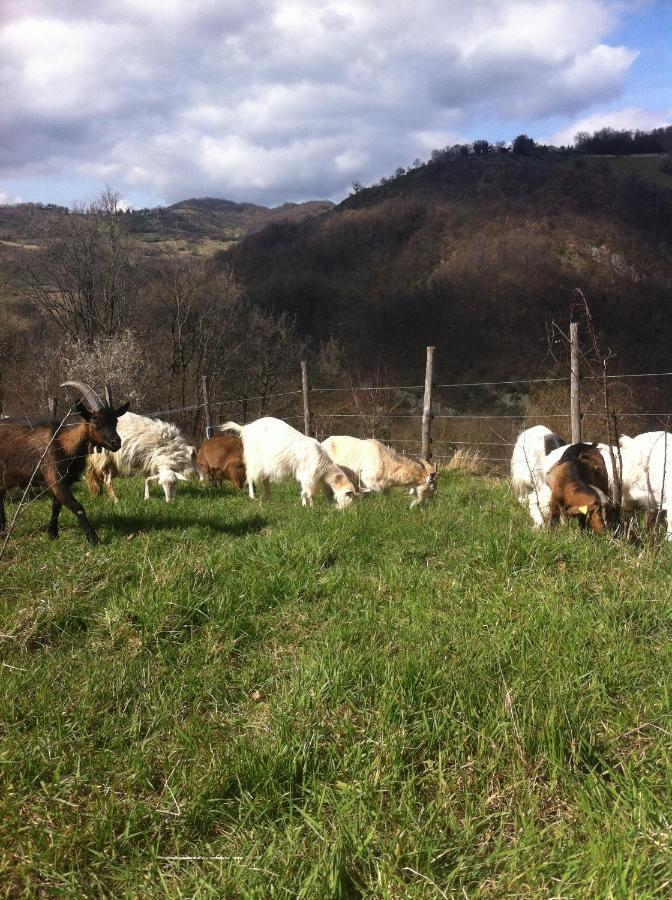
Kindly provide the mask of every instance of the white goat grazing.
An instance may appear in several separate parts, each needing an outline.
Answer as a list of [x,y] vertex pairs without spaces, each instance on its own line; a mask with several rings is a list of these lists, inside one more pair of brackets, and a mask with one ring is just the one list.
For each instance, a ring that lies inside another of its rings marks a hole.
[[529,494],[544,482],[541,472],[544,459],[554,450],[564,445],[564,441],[544,425],[538,425],[527,429],[520,433],[514,446],[511,462],[511,484],[514,494],[522,505],[528,502]]
[[138,473],[145,474],[144,498],[149,500],[149,483],[155,481],[162,485],[167,503],[173,499],[178,479],[185,482],[195,470],[196,449],[189,445],[177,426],[167,422],[127,412],[118,422],[118,433],[122,442],[121,449],[115,452],[104,451],[90,455],[88,460],[87,481],[91,494],[100,493],[104,483],[112,502],[118,502],[111,482],[116,475],[127,476]]
[[666,540],[672,541],[672,434],[665,431],[643,433],[633,438],[622,435],[620,441],[623,473],[622,480],[623,508],[627,511],[641,509],[649,512],[666,511]]
[[436,469],[424,459],[417,459],[404,456],[375,439],[361,439],[349,436],[337,435],[328,438],[321,443],[333,461],[342,467],[361,491],[382,492],[396,486],[409,488],[414,498],[410,508],[423,504],[433,497],[436,491]]
[[301,484],[301,504],[312,506],[315,493],[321,487],[328,496],[333,495],[336,504],[340,509],[350,504],[356,492],[354,485],[340,467],[334,463],[318,441],[303,434],[282,420],[271,417],[265,417],[243,426],[230,421],[219,427],[219,431],[236,431],[243,441],[243,456],[250,497],[254,499],[254,482],[261,482],[264,500],[270,497],[270,483],[295,479]]

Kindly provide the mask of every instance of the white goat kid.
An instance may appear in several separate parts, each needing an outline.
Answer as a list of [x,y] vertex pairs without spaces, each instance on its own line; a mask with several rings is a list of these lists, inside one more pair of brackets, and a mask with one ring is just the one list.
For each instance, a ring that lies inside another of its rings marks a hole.
[[270,483],[294,479],[301,484],[301,500],[303,506],[312,506],[315,494],[321,487],[327,495],[332,495],[337,506],[343,508],[351,503],[356,492],[355,487],[346,474],[332,460],[318,441],[303,434],[282,420],[271,417],[265,417],[240,427],[236,422],[228,422],[219,427],[219,431],[233,431],[239,434],[243,443],[243,454],[250,497],[254,498],[254,483],[261,482],[264,500],[270,498]]
[[127,413],[118,423],[118,432],[122,442],[121,450],[114,452],[105,451],[89,455],[87,473],[87,483],[92,494],[99,493],[104,484],[112,502],[118,502],[112,482],[116,475],[127,476],[139,473],[145,474],[144,499],[149,499],[149,484],[157,481],[163,489],[166,502],[170,502],[174,497],[178,481],[187,481],[195,469],[196,450],[186,440],[177,426],[167,422],[131,413]]
[[436,470],[429,461],[403,456],[375,439],[361,439],[349,436],[337,435],[328,438],[321,443],[333,461],[342,467],[362,492],[383,492],[393,487],[409,488],[413,498],[411,508],[425,503],[436,494]]
[[623,473],[622,482],[623,506],[626,511],[644,510],[650,513],[666,510],[666,540],[672,541],[672,434],[665,431],[643,433],[633,438],[622,435],[620,441]]

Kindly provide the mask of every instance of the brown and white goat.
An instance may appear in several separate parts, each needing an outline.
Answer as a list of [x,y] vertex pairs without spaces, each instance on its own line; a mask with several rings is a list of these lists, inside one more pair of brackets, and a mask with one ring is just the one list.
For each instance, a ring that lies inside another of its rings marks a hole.
[[246,472],[243,457],[243,442],[239,437],[228,435],[215,435],[202,443],[198,451],[196,463],[201,482],[208,480],[218,483],[227,479],[234,484],[236,488],[242,489],[245,482]]
[[576,516],[582,528],[589,528],[598,533],[604,533],[609,523],[609,478],[607,468],[601,452],[596,446],[583,443],[577,443],[567,447],[557,463],[548,471],[546,479],[550,492],[549,510],[551,523],[555,524],[561,519]]
[[412,496],[411,508],[425,503],[435,495],[437,473],[433,465],[424,459],[404,456],[375,439],[361,439],[350,436],[338,435],[329,437],[321,443],[333,461],[343,469],[363,493],[372,492],[384,492],[393,487],[408,487]]
[[71,485],[80,478],[85,468],[87,456],[93,447],[101,447],[115,452],[122,444],[116,429],[117,421],[128,409],[128,403],[114,410],[109,389],[106,385],[106,402],[102,401],[91,387],[81,382],[65,382],[61,387],[71,386],[81,393],[82,399],[77,402],[76,409],[82,421],[77,424],[63,424],[56,421],[31,422],[24,420],[4,420],[0,425],[0,532],[5,530],[4,494],[13,487],[26,488],[32,485],[43,485],[52,495],[52,510],[47,532],[52,539],[58,537],[58,521],[62,506],[66,506],[76,517],[90,544],[95,545],[100,542],[81,505],[72,494]]

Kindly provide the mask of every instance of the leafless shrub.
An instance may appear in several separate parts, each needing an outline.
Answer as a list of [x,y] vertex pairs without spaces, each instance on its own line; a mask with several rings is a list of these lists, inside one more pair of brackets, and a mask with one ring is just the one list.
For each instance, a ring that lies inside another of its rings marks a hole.
[[448,463],[444,468],[448,471],[458,471],[465,474],[474,475],[484,475],[489,473],[489,467],[487,461],[478,450],[462,447],[456,451]]
[[389,440],[392,434],[390,417],[400,409],[403,403],[403,397],[399,392],[385,389],[393,382],[392,376],[385,370],[378,370],[374,375],[368,378],[363,378],[360,372],[353,372],[350,377],[351,401],[355,412],[360,418],[359,424],[360,437],[374,437],[382,441]]

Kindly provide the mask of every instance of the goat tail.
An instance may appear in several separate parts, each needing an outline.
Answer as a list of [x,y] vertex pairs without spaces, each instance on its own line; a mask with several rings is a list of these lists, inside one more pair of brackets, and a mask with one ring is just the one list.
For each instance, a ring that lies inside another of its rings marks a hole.
[[232,431],[241,434],[243,430],[243,426],[239,425],[233,421],[230,421],[218,426],[217,430],[221,432]]
[[86,473],[86,479],[87,485],[90,495],[95,496],[101,493],[103,485],[103,482],[100,474],[90,460],[89,460]]

